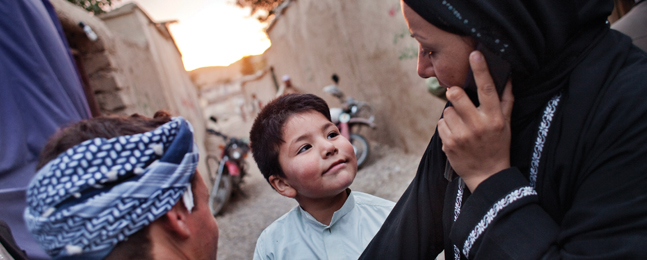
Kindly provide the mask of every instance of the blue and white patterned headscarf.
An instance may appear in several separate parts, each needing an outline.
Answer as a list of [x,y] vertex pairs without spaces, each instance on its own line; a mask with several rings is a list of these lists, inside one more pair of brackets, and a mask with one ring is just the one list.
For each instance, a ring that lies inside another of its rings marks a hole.
[[55,259],[104,259],[116,245],[166,213],[183,197],[189,212],[193,206],[191,187],[191,181],[198,163],[198,150],[193,140],[193,130],[190,124],[181,117],[176,117],[169,122],[150,132],[108,139],[98,138],[88,140],[69,149],[40,169],[29,185],[27,191],[27,206],[24,216],[29,230],[44,250]]

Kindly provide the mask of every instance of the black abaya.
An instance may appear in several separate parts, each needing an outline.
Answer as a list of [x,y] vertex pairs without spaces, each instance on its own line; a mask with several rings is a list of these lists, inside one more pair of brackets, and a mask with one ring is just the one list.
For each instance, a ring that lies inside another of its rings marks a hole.
[[[611,10],[608,1],[493,1],[424,1],[404,0],[409,6],[434,25],[447,31],[465,35],[481,35],[483,41],[507,42],[509,46],[501,55],[513,65],[513,92],[515,96],[512,123],[511,168],[501,171],[480,184],[472,195],[467,188],[460,189],[459,178],[449,182],[443,176],[446,160],[438,133],[434,135],[422,159],[416,176],[360,259],[432,259],[444,249],[446,259],[464,258],[478,259],[638,259],[647,257],[647,130],[647,56],[632,45],[629,38],[608,28],[603,19]],[[459,22],[466,19],[480,25],[475,31]],[[536,183],[530,178],[535,156]],[[494,43],[484,44],[493,49]],[[462,192],[461,200],[456,196]]]

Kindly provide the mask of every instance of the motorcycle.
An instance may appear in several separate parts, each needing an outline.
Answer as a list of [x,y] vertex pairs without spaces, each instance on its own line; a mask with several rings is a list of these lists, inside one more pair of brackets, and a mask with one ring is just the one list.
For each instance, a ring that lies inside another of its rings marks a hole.
[[[250,150],[249,143],[240,138],[231,137],[213,129],[207,129],[207,133],[221,137],[225,141],[225,145],[218,145],[222,151],[220,156],[220,160],[213,156],[207,156],[207,167],[209,172],[209,176],[213,184],[209,197],[209,204],[212,215],[217,215],[228,202],[231,196],[234,191],[240,191],[240,184],[247,171],[247,164],[245,160]],[[217,122],[216,118],[212,116],[210,120]]]
[[368,141],[359,132],[363,126],[367,126],[371,128],[375,128],[373,109],[368,103],[356,100],[351,97],[344,98],[344,95],[337,85],[339,80],[338,76],[333,74],[332,78],[335,84],[324,87],[323,91],[328,93],[338,98],[342,104],[342,108],[330,108],[331,118],[340,130],[342,136],[346,137],[352,144],[356,155],[358,168],[362,166],[366,161],[370,152],[370,147]]

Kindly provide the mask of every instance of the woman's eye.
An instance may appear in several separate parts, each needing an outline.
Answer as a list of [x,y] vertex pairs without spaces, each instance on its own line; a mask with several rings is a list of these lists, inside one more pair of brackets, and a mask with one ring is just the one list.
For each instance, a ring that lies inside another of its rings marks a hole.
[[427,49],[422,48],[424,49],[421,50],[426,57],[430,58],[432,55],[432,51],[430,51]]
[[339,135],[339,133],[337,132],[332,132],[328,134],[327,138],[330,139],[335,137]]
[[305,145],[300,148],[299,149],[297,152],[297,154],[303,153],[304,152],[311,148],[311,145],[307,144]]
[[420,45],[420,50],[419,50],[421,54],[422,54],[428,58],[430,58],[432,56],[433,52],[429,49],[425,48],[421,46]]

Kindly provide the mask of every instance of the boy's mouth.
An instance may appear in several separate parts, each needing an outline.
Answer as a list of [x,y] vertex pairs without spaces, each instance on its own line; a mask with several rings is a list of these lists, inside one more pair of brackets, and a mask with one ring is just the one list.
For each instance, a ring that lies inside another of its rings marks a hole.
[[344,166],[345,163],[349,161],[343,159],[339,159],[331,164],[330,167],[322,174],[325,174],[338,169]]

